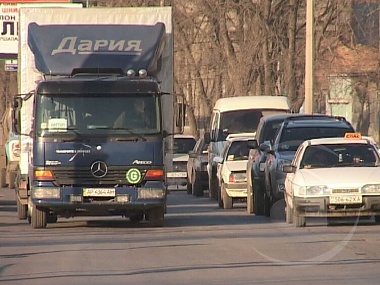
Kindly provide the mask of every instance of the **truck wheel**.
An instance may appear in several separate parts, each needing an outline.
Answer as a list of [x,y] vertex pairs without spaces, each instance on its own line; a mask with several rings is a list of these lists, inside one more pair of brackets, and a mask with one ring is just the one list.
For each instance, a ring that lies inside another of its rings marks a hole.
[[131,223],[138,223],[143,220],[144,216],[143,213],[138,213],[140,214],[134,214],[129,216],[129,219]]
[[1,168],[0,171],[0,188],[2,188],[6,187],[6,170],[5,168]]
[[36,229],[41,228],[46,228],[47,224],[47,212],[39,207],[33,205],[33,207],[31,215],[31,224],[32,228]]
[[58,216],[54,214],[48,214],[47,217],[47,223],[56,223],[58,220]]
[[21,203],[20,198],[16,195],[17,212],[17,215],[19,220],[23,220],[27,218],[28,206]]
[[164,214],[165,210],[163,206],[162,207],[158,207],[154,208],[148,210],[148,217],[149,225],[152,227],[162,227],[164,224]]
[[286,221],[288,224],[292,224],[293,222],[293,212],[289,205],[286,204],[285,207],[285,217]]
[[187,182],[186,186],[187,194],[189,194],[189,196],[192,192],[192,185],[187,177]]
[[263,189],[258,180],[254,180],[253,189],[253,210],[256,216],[261,216],[265,214],[265,200],[263,192]]
[[232,209],[233,207],[233,202],[232,197],[230,197],[227,193],[225,189],[225,185],[223,184],[222,183],[221,192],[221,193],[223,201],[223,208],[226,209]]
[[298,211],[294,210],[293,215],[293,222],[295,227],[305,227],[306,225],[305,217],[301,215],[300,214]]
[[199,173],[195,171],[193,175],[195,177],[193,177],[192,194],[196,197],[202,197],[204,195],[202,186],[201,184],[200,173]]

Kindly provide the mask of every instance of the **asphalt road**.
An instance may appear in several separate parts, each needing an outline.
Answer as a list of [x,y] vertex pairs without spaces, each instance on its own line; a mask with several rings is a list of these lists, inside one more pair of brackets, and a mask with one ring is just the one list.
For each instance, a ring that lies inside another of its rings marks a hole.
[[196,198],[183,191],[172,191],[168,198],[168,212],[165,217],[165,226],[161,228],[149,228],[145,224],[137,225],[130,224],[127,219],[119,217],[100,217],[65,219],[59,219],[57,224],[48,224],[47,229],[32,229],[26,221],[17,221],[15,204],[12,191],[8,189],[0,189],[0,284],[10,285],[15,284],[42,285],[49,284],[147,284],[151,285],[192,284],[337,284],[380,284],[380,226],[376,225],[370,220],[362,221],[352,220],[346,221],[338,220],[329,226],[323,220],[308,224],[307,228],[295,228],[280,220],[254,216],[247,214],[245,204],[236,204],[233,210],[218,209],[216,201],[206,197]]

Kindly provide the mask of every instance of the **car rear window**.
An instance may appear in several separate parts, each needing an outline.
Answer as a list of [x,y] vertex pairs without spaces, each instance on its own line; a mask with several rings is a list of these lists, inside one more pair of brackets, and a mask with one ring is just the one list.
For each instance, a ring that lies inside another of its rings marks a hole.
[[278,150],[285,150],[296,151],[300,144],[304,141],[310,139],[321,138],[340,137],[344,137],[345,133],[351,131],[351,129],[339,127],[340,128],[328,127],[301,127],[297,128],[289,128],[284,130],[279,139]]

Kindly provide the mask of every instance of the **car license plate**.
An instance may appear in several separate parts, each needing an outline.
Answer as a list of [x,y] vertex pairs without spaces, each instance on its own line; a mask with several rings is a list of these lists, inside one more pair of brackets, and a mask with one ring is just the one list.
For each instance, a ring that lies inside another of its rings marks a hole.
[[167,177],[174,178],[186,178],[187,176],[187,172],[168,172],[167,175]]
[[330,204],[358,204],[362,203],[362,196],[360,195],[347,195],[343,196],[343,195],[341,196],[330,196]]
[[86,197],[115,197],[115,194],[116,192],[114,188],[83,188],[83,196]]

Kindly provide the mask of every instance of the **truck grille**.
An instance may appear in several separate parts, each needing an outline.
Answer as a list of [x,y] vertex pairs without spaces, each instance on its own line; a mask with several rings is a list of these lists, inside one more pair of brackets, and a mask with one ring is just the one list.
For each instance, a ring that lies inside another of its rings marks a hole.
[[[121,167],[109,167],[106,175],[101,178],[97,178],[93,176],[88,166],[83,168],[78,167],[74,169],[72,168],[66,168],[54,169],[53,174],[56,182],[61,186],[67,185],[74,186],[78,185],[83,186],[92,186],[101,185],[105,186],[108,185],[113,186],[117,184],[129,185],[126,179],[126,173],[129,168]],[[146,173],[146,169],[140,169],[143,178]]]

